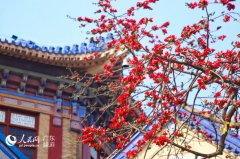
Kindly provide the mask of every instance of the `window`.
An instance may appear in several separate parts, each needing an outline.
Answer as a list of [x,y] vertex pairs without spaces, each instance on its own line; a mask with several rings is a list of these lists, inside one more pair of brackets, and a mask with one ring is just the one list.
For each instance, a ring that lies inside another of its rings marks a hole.
[[[27,158],[32,159],[36,159],[37,157],[37,153],[36,155],[37,150],[36,147],[29,147],[23,146],[23,142],[20,142],[21,140],[26,142],[27,141],[32,138],[32,139],[38,135],[37,133],[38,127],[38,114],[24,111],[16,109],[8,108],[0,106],[0,132],[5,135],[5,136],[10,135],[16,136],[17,140],[16,146],[18,147],[20,151],[22,151]],[[36,141],[34,141],[33,144],[36,144]]]

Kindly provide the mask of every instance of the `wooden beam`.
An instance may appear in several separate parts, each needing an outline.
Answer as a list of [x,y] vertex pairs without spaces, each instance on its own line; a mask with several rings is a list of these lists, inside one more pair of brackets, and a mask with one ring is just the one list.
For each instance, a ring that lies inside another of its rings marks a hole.
[[[44,74],[40,73],[32,72],[34,71],[29,71],[25,70],[12,67],[1,65],[0,64],[0,69],[7,70],[8,70],[14,73],[28,74],[30,76],[34,77],[41,78],[43,77],[52,81],[61,82],[67,83],[69,84],[73,82],[71,80],[63,79],[57,77]],[[80,83],[80,85],[85,85],[82,83]]]

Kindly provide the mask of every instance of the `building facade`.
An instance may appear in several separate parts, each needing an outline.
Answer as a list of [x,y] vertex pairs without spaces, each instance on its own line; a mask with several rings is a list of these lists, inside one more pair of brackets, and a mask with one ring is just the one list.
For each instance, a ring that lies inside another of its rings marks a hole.
[[[102,73],[103,67],[108,61],[109,56],[116,56],[125,54],[125,50],[106,49],[106,45],[100,45],[100,43],[105,44],[103,37],[97,45],[93,41],[89,44],[83,43],[79,46],[74,44],[71,48],[69,46],[61,47],[40,47],[31,41],[19,40],[14,35],[11,40],[3,39],[0,40],[0,99],[0,155],[0,159],[16,158],[23,159],[93,159],[100,159],[102,155],[94,149],[90,149],[87,145],[84,145],[77,141],[80,131],[82,127],[81,120],[86,117],[87,108],[82,99],[71,96],[75,93],[81,91],[84,84],[80,82],[72,87],[71,72],[65,68],[70,68],[80,74],[90,75],[96,73]],[[102,148],[106,154],[110,154],[112,150],[110,146],[106,145]],[[92,56],[94,52],[99,52],[98,56]],[[84,60],[89,57],[91,60]],[[116,68],[120,67],[119,64]]]

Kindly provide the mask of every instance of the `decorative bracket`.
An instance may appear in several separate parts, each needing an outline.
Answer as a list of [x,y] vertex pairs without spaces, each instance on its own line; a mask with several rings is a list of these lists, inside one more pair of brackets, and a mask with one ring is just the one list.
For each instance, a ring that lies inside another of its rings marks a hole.
[[21,82],[20,81],[20,86],[18,90],[20,93],[24,93],[26,88],[26,84],[28,77],[28,75],[27,74],[23,74]]
[[78,112],[77,111],[77,102],[72,102],[72,114],[76,116]]
[[2,74],[1,87],[6,88],[7,80],[9,76],[9,72],[11,72],[7,69],[4,69]]
[[47,79],[45,78],[41,78],[38,91],[37,94],[38,95],[42,96],[43,94],[46,83]]
[[57,89],[56,94],[57,99],[58,98],[62,98],[62,92],[64,91],[62,91],[64,87],[64,83],[62,82],[60,82]]
[[62,103],[62,98],[61,100],[60,98],[56,100],[55,107],[55,112],[53,116],[53,125],[57,126],[61,126],[62,124],[62,118],[61,120],[62,117],[60,111],[61,111]]
[[72,114],[70,122],[70,129],[74,131],[80,131],[82,128],[81,123],[81,119],[78,114],[78,110],[79,104],[78,105],[76,98],[72,103]]

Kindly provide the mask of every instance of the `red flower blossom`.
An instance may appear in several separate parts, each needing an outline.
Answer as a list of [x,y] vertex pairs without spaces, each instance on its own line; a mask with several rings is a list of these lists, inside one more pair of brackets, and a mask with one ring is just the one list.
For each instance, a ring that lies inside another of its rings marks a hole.
[[150,28],[153,30],[158,30],[159,28],[155,25]]
[[127,11],[127,15],[130,16],[134,14],[134,12],[133,12],[135,8],[133,7],[129,8]]
[[93,19],[92,19],[85,17],[85,19],[84,20],[89,23],[93,22]]
[[198,79],[197,81],[198,83],[198,87],[205,90],[206,88],[206,86],[202,79]]
[[187,5],[190,9],[194,9],[198,4],[195,2],[193,3],[187,3]]
[[176,137],[179,135],[177,130],[176,132],[175,130],[174,135]]
[[235,5],[231,3],[228,3],[227,5],[227,9],[230,11],[235,9]]
[[240,41],[236,41],[235,43],[235,47],[240,48]]
[[88,61],[89,60],[88,57],[85,56],[84,59],[84,61]]
[[166,42],[175,42],[176,38],[176,36],[175,35],[171,35],[167,37],[163,40]]
[[220,0],[220,2],[224,5],[228,3],[230,1],[228,0]]
[[208,1],[206,0],[199,0],[198,5],[198,7],[203,9],[204,8],[208,5]]
[[230,20],[230,16],[226,14],[224,17],[223,21],[226,22],[228,22]]
[[168,21],[164,23],[160,26],[160,28],[164,28],[169,26],[170,23]]
[[163,35],[167,34],[167,30],[166,29],[162,29],[162,31]]
[[218,39],[223,41],[226,37],[226,35],[222,35],[218,37]]
[[214,98],[216,98],[220,96],[221,96],[221,92],[216,92],[214,96]]
[[99,13],[103,12],[99,9],[100,10],[95,11],[95,13]]

